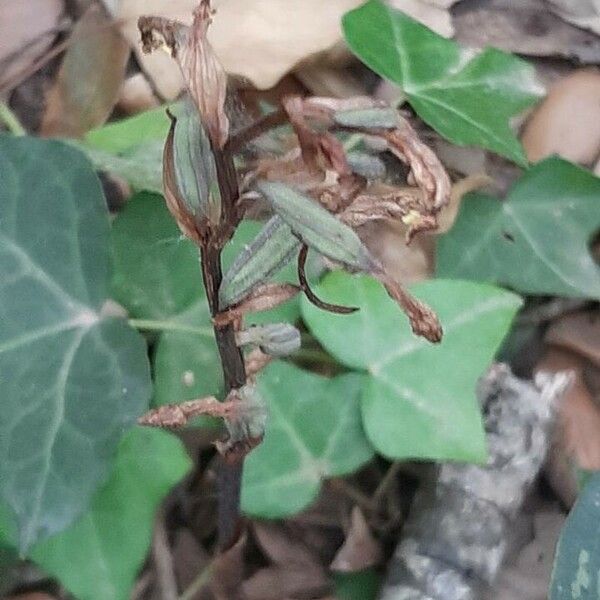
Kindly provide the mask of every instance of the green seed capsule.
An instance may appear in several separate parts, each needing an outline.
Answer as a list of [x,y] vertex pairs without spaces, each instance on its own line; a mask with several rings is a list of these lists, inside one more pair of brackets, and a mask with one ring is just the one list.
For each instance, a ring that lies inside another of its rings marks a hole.
[[308,246],[313,248],[328,258],[354,270],[366,272],[372,272],[378,268],[377,261],[373,258],[356,233],[348,226],[344,224],[310,198],[282,183],[261,181],[257,184],[258,189],[269,202],[275,211],[289,226],[294,233]]
[[301,338],[300,333],[293,325],[286,323],[275,323],[250,327],[237,333],[236,338],[238,345],[246,345],[251,344],[259,346],[264,353],[276,357],[282,357],[287,356],[298,350],[301,344]]
[[300,247],[300,243],[291,230],[280,217],[276,216],[267,222],[257,236],[236,258],[223,278],[219,291],[219,302],[221,310],[240,301],[252,291],[259,284],[266,283],[269,278],[288,263]]
[[333,118],[336,123],[345,127],[368,128],[372,128],[395,129],[399,124],[399,119],[398,110],[391,108],[369,108],[365,109],[359,109],[338,111],[333,114]]

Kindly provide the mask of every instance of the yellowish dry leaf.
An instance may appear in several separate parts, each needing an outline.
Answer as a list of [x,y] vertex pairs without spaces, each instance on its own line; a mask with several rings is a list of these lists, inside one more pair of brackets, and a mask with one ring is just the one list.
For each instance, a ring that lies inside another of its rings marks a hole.
[[57,78],[46,97],[46,107],[41,126],[41,134],[45,136],[57,136],[80,137],[91,129],[103,124],[109,116],[119,96],[130,51],[128,46],[116,27],[98,6],[92,5],[77,24],[72,35],[72,42],[64,56]]
[[582,164],[591,164],[597,159],[600,149],[600,71],[586,69],[577,71],[559,81],[550,89],[549,94],[533,114],[526,125],[522,137],[522,142],[529,161],[536,162],[555,153],[570,161]]
[[[341,16],[361,4],[361,0],[213,0],[213,7],[217,10],[207,37],[227,72],[244,78],[260,89],[267,89],[273,86],[287,73],[316,55],[337,48],[342,41]],[[184,89],[181,75],[174,70],[168,56],[157,53],[145,55],[141,52],[136,24],[140,15],[160,16],[190,25],[192,13],[197,4],[197,0],[121,0],[115,15],[123,22],[122,31],[134,49],[144,70],[154,82],[158,92],[167,99],[174,99]],[[394,0],[398,7],[439,33],[448,36],[452,35],[450,18],[447,11],[422,0]]]

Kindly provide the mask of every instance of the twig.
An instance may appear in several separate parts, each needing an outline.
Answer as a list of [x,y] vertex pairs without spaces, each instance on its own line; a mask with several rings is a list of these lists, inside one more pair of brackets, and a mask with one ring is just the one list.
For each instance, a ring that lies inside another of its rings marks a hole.
[[260,118],[246,127],[239,130],[232,134],[226,145],[226,150],[231,153],[237,152],[247,143],[258,137],[273,128],[281,125],[286,122],[287,118],[285,111],[280,108]]
[[341,492],[366,511],[371,512],[377,509],[373,500],[343,479],[339,478],[329,479],[329,485],[334,489]]
[[153,539],[152,552],[153,561],[156,569],[156,581],[160,594],[161,600],[177,600],[177,585],[173,569],[173,564],[172,557],[167,538],[167,533],[165,528],[163,515],[161,510],[158,516],[155,526]]
[[377,505],[379,504],[400,472],[402,463],[398,461],[394,461],[390,466],[375,491],[372,497],[372,501]]
[[525,324],[538,325],[553,320],[566,314],[580,310],[589,304],[589,300],[585,300],[574,298],[556,298],[538,306],[526,309],[517,317],[518,324]]
[[5,102],[0,101],[0,122],[5,125],[9,132],[16,136],[22,136],[26,135],[26,131],[15,114]]
[[[240,453],[233,462],[221,459],[217,473],[218,503],[218,547],[222,552],[234,544],[238,537],[241,525],[240,508],[241,482],[244,456]],[[237,346],[233,324],[221,325],[214,323],[214,332],[222,366],[226,395],[233,389],[238,389],[244,386],[246,382],[245,364],[241,349]],[[229,224],[235,217],[235,206],[239,193],[232,153],[213,147],[222,204],[223,217]],[[201,269],[209,306],[213,319],[219,312],[218,290],[222,280],[221,247],[215,243],[210,243],[201,248]]]
[[143,572],[143,573],[137,580],[130,595],[130,600],[140,600],[145,597],[148,590],[153,583],[154,577],[152,570],[148,569]]
[[197,594],[207,586],[210,580],[212,573],[212,566],[210,563],[200,572],[192,582],[180,596],[178,600],[194,600]]

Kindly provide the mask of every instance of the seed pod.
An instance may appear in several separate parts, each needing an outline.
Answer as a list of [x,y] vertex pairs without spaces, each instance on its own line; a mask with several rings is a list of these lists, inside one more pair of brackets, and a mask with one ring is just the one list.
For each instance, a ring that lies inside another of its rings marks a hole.
[[382,160],[376,156],[362,152],[348,152],[346,158],[350,169],[355,173],[370,180],[376,179],[380,179],[386,174],[386,167]]
[[239,346],[251,344],[256,345],[266,354],[277,357],[287,356],[300,348],[301,342],[300,332],[293,326],[287,323],[276,323],[270,324],[254,326],[236,333],[236,340]]
[[348,110],[336,111],[333,115],[334,122],[345,127],[393,129],[398,127],[400,121],[397,109],[387,107],[385,108],[371,108]]
[[280,217],[276,216],[267,222],[254,240],[236,258],[223,278],[219,291],[219,306],[222,311],[229,306],[238,302],[246,296],[258,285],[266,282],[271,276],[288,263],[300,247],[300,243],[291,230]]
[[195,110],[188,104],[177,118],[173,117],[170,131],[165,146],[163,162],[163,180],[167,205],[184,233],[193,240],[197,242],[206,234],[208,229],[217,225],[221,215],[221,199],[217,176],[216,167],[209,140]]
[[278,214],[289,226],[294,233],[308,246],[313,248],[328,258],[341,264],[352,270],[370,273],[381,268],[354,231],[320,206],[309,197],[282,183],[262,181],[256,186]]

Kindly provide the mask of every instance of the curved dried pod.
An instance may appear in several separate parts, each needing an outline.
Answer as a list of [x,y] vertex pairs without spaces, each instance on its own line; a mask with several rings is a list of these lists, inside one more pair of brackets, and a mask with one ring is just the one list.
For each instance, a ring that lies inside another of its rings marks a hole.
[[198,244],[209,235],[211,230],[219,224],[221,216],[221,197],[218,183],[216,167],[209,140],[197,115],[191,107],[185,107],[183,113],[177,118],[170,113],[171,125],[165,144],[163,156],[163,185],[167,206],[184,234]]

